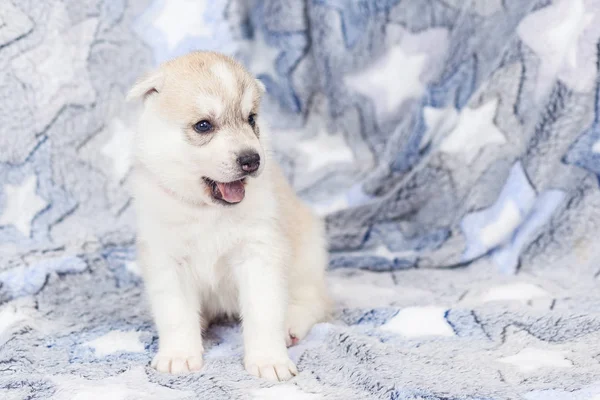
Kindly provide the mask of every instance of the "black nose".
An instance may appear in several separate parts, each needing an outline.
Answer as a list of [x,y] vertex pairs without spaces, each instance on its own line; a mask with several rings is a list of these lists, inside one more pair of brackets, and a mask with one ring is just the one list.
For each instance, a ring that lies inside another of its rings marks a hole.
[[251,173],[257,171],[260,165],[260,158],[259,154],[252,152],[248,153],[244,153],[237,158],[237,161],[243,171]]

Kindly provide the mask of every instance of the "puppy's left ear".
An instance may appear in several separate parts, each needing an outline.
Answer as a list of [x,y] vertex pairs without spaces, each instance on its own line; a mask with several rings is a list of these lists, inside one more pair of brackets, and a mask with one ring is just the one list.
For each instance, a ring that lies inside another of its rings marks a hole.
[[130,90],[127,95],[126,100],[129,101],[140,100],[140,99],[144,100],[151,94],[160,92],[164,83],[164,75],[162,71],[158,70],[147,74],[141,77],[134,85]]
[[260,79],[256,78],[255,81],[259,90],[261,94],[264,94],[266,92],[266,88],[264,84]]

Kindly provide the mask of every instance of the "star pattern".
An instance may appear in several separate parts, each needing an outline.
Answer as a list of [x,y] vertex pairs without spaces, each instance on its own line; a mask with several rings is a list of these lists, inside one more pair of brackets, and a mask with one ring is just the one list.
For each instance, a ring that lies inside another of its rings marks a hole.
[[593,89],[596,74],[595,57],[595,40],[587,40],[581,44],[582,35],[591,27],[599,34],[597,16],[586,8],[584,0],[560,0],[531,14],[524,18],[518,27],[517,32],[525,44],[533,50],[540,59],[540,65],[538,73],[535,91],[536,98],[540,100],[546,93],[557,77],[574,90],[583,91],[588,91]]
[[104,357],[110,354],[128,352],[143,352],[145,348],[143,343],[140,340],[140,332],[132,331],[126,331],[128,332],[114,330],[102,336],[83,344],[94,349],[94,352],[97,357]]
[[33,30],[33,23],[29,17],[15,6],[9,1],[0,3],[0,47],[4,46],[19,38],[23,37]]
[[516,283],[492,287],[482,296],[481,300],[484,302],[509,301],[518,301],[525,302],[537,298],[545,298],[550,297],[549,293],[540,287],[536,285],[524,282]]
[[36,115],[35,122],[35,132],[41,132],[49,125],[56,115],[67,104],[91,104],[95,99],[95,91],[88,78],[87,61],[91,46],[98,23],[97,18],[88,18],[75,25],[70,25],[68,16],[63,3],[55,3],[48,19],[49,23],[47,34],[43,36],[43,43],[13,59],[10,65],[13,72],[18,79],[25,84],[34,108],[30,112]]
[[[591,87],[595,81],[600,8],[597,0],[543,1],[532,10],[523,1],[482,0],[464,12],[464,1],[311,0],[308,12],[296,2],[258,2],[256,7],[228,0],[152,0],[150,7],[132,2],[86,2],[79,6],[10,0],[0,3],[0,59],[7,72],[0,75],[0,92],[7,94],[1,110],[0,221],[9,221],[0,227],[0,300],[23,296],[49,315],[0,306],[0,344],[10,373],[0,379],[0,398],[49,397],[68,399],[196,398],[210,392],[260,399],[285,398],[305,400],[347,394],[346,398],[377,397],[456,397],[499,392],[510,385],[516,395],[534,399],[592,399],[600,394],[600,387],[584,390],[588,376],[599,376],[594,336],[600,329],[594,310],[592,269],[577,263],[593,263],[594,213],[598,192],[576,165],[600,176],[600,135],[598,109],[592,125],[579,137],[594,105]],[[211,49],[237,55],[242,44],[252,54],[247,63],[266,83],[268,106],[262,109],[285,129],[304,118],[315,97],[322,94],[331,104],[319,108],[321,121],[275,139],[289,144],[278,156],[302,196],[329,218],[335,273],[354,281],[339,279],[332,292],[345,303],[340,317],[352,327],[328,323],[316,325],[307,338],[288,352],[310,379],[271,386],[249,378],[242,367],[243,347],[239,326],[228,327],[229,335],[209,330],[205,371],[180,378],[157,374],[146,363],[158,344],[139,298],[142,285],[128,228],[127,195],[122,184],[129,172],[129,127],[117,98],[152,55],[157,62],[196,49]],[[459,266],[481,256],[497,265],[501,271],[514,273],[518,262],[532,261],[523,270],[537,272],[544,261],[561,260],[549,273],[499,279],[476,267],[424,272],[421,267]],[[533,102],[548,89],[557,88],[548,107]],[[403,355],[402,373],[392,382],[381,372],[398,371],[398,349]],[[561,165],[548,164],[579,136]],[[369,277],[357,269],[406,270]],[[114,315],[87,304],[116,304]],[[144,28],[135,35],[129,29],[141,14]],[[109,68],[114,59],[126,60],[131,68],[119,74],[120,62]],[[358,385],[326,385],[358,376]],[[574,212],[588,223],[569,227]],[[446,305],[461,299],[474,300],[450,310]],[[523,339],[512,332],[515,327],[536,337]],[[118,302],[77,301],[91,296]],[[215,371],[226,378],[210,386]],[[518,22],[522,40],[511,40]],[[35,180],[23,196],[15,192]],[[470,371],[484,379],[463,379]],[[459,394],[448,382],[461,382]],[[436,371],[446,371],[445,379],[437,379]],[[107,271],[93,267],[106,262]],[[420,385],[410,383],[418,374]],[[458,368],[447,368],[450,359]]]
[[421,150],[431,143],[431,142],[443,137],[453,130],[458,122],[458,113],[453,107],[443,108],[437,108],[425,106],[423,109],[423,116],[426,128],[426,129],[423,135],[419,146]]
[[0,226],[11,225],[28,238],[31,234],[31,225],[36,215],[46,207],[47,203],[44,199],[38,196],[36,192],[37,184],[37,177],[33,175],[24,179],[20,185],[5,184],[4,189],[5,204],[0,219]]
[[382,330],[399,334],[408,338],[428,336],[455,336],[454,331],[445,318],[447,308],[432,306],[427,306],[423,307],[408,307],[399,311],[397,315],[381,326]]
[[474,109],[467,107],[462,110],[455,128],[451,132],[442,142],[440,146],[440,151],[457,156],[460,156],[467,164],[471,164],[480,153],[485,146],[496,144],[499,145],[506,143],[506,139],[504,135],[497,127],[494,122],[498,106],[498,99],[493,99]]
[[538,196],[530,183],[520,163],[516,162],[512,167],[506,182],[498,198],[494,204],[486,209],[468,214],[464,217],[461,226],[467,240],[467,247],[463,255],[463,261],[471,260],[495,249],[492,258],[503,272],[514,272],[517,266],[520,252],[534,233],[547,222],[564,197],[564,192],[556,190],[545,191]]
[[279,76],[277,69],[277,61],[281,52],[277,47],[268,43],[265,34],[261,28],[254,29],[254,36],[246,42],[246,46],[250,48],[249,66],[249,70],[259,78],[267,76],[276,81]]
[[190,37],[201,37],[212,36],[212,33],[202,21],[207,5],[205,0],[169,0],[164,2],[163,8],[154,21],[154,26],[164,33],[170,51],[174,50],[177,45],[185,38]]
[[529,347],[522,350],[518,353],[512,356],[502,358],[497,361],[515,366],[520,371],[523,373],[531,373],[543,368],[569,368],[573,366],[573,362],[564,357],[564,352],[558,351],[553,351],[534,348]]
[[233,39],[229,22],[225,20],[226,10],[229,0],[198,0],[155,0],[136,19],[132,27],[153,51],[154,59],[157,64],[195,50],[218,51],[225,54],[234,55],[239,49],[238,43]]
[[384,120],[397,110],[407,100],[421,97],[425,87],[420,77],[426,64],[427,54],[407,54],[400,45],[394,45],[385,54],[363,70],[344,76],[344,82],[353,90],[369,98],[374,104],[378,120]]
[[[312,174],[316,171],[329,165],[340,164],[351,164],[354,160],[353,152],[347,144],[341,133],[336,133],[330,134],[324,129],[320,129],[314,137],[302,141],[297,144],[297,148],[302,154],[301,160],[306,160],[306,174]],[[323,155],[323,149],[328,149],[327,153]]]
[[[468,246],[464,255],[464,259],[471,259],[481,256],[494,247],[500,245],[503,241],[508,240],[523,219],[525,214],[532,206],[535,200],[535,192],[526,177],[521,165],[517,163],[512,168],[505,185],[495,203],[487,209],[469,214],[464,219],[461,225],[467,239]],[[482,231],[487,232],[486,236],[481,235]]]
[[560,190],[549,190],[541,193],[529,211],[526,218],[516,230],[510,241],[492,252],[492,260],[499,266],[500,270],[506,273],[514,273],[518,266],[520,254],[535,236],[551,218],[557,208],[564,200],[566,196],[564,191]]

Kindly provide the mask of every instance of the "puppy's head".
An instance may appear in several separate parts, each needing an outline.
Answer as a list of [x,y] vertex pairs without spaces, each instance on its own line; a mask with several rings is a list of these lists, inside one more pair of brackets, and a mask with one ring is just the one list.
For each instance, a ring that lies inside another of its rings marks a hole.
[[163,64],[154,72],[141,79],[129,92],[128,99],[144,99],[144,109],[138,128],[135,153],[138,162],[159,179],[161,184],[176,195],[193,201],[216,205],[228,205],[240,203],[244,198],[247,185],[262,172],[266,160],[258,120],[258,106],[265,87],[247,72],[239,63],[224,55],[208,52],[194,52]]

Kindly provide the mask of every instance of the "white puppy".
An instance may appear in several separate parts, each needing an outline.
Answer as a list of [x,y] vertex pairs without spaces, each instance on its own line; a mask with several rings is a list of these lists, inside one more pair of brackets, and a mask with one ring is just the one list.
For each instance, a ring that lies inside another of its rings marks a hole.
[[324,276],[327,257],[323,225],[296,196],[270,155],[266,131],[259,129],[258,108],[264,87],[234,60],[216,53],[195,52],[166,63],[139,81],[129,92],[130,99],[143,99],[144,107],[136,134],[134,156],[133,191],[138,219],[138,256],[159,335],[159,350],[152,363],[157,370],[164,372],[183,373],[200,369],[203,364],[203,345],[201,333],[214,317],[221,315],[237,316],[242,319],[246,370],[252,374],[272,380],[286,380],[298,373],[285,348],[303,338],[314,324],[326,318],[329,308]]

